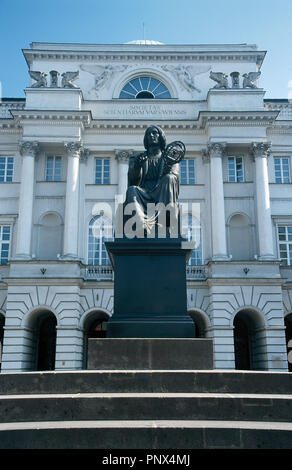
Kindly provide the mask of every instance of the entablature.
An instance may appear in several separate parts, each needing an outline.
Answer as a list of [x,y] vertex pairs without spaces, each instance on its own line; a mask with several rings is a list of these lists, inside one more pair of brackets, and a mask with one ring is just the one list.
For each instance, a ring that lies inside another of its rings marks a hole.
[[23,53],[29,67],[35,60],[76,61],[138,61],[163,61],[206,62],[231,62],[235,61],[256,63],[257,67],[261,67],[267,51],[259,51],[255,45],[242,44],[236,45],[147,45],[127,44],[117,45],[60,44],[32,43],[31,45],[32,49],[23,49]]

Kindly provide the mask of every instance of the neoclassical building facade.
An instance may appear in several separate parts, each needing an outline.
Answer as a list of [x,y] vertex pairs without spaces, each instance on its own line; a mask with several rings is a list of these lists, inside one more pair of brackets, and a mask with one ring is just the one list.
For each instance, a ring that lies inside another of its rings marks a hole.
[[292,105],[285,99],[265,99],[265,91],[261,87],[261,67],[266,54],[254,45],[166,45],[150,41],[135,41],[120,45],[32,43],[23,53],[29,69],[24,99],[3,98],[0,102],[0,335],[2,372],[41,370],[71,370],[87,368],[87,337],[106,337],[106,321],[113,313],[114,274],[105,247],[105,241],[112,238],[117,204],[124,198],[127,186],[128,161],[132,154],[143,151],[143,135],[148,125],[156,124],[163,128],[168,142],[181,139],[186,145],[186,158],[180,165],[180,199],[185,235],[196,244],[186,269],[188,309],[195,325],[195,336],[212,338],[214,346],[214,367],[218,369],[239,369],[289,371],[289,342],[292,337]]

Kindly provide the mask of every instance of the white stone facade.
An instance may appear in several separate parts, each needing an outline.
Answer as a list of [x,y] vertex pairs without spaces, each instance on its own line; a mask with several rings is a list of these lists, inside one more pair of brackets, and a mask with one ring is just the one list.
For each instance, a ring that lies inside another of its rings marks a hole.
[[[112,315],[114,282],[111,267],[104,262],[103,246],[92,248],[89,235],[91,219],[101,215],[109,219],[114,214],[117,200],[123,199],[126,190],[128,157],[133,153],[143,151],[143,138],[146,127],[153,122],[165,131],[167,142],[182,140],[186,146],[186,173],[181,179],[180,198],[186,216],[193,203],[198,215],[200,237],[198,261],[187,267],[189,311],[197,327],[197,334],[214,338],[214,367],[221,369],[233,369],[241,364],[255,370],[288,370],[287,347],[292,307],[292,190],[292,105],[286,100],[264,100],[265,92],[260,86],[260,77],[247,87],[243,75],[260,71],[266,53],[251,45],[172,46],[160,44],[89,45],[33,43],[30,49],[23,51],[29,71],[46,73],[45,80],[37,82],[35,73],[25,91],[26,99],[3,99],[0,103],[0,210],[1,244],[0,319],[2,354],[1,371],[6,372],[34,370],[38,368],[40,328],[44,318],[54,315],[56,327],[55,370],[81,369],[86,367],[86,337],[94,320],[105,320]],[[142,80],[138,97],[121,98],[121,92],[132,80],[144,78],[160,81],[171,97],[164,98],[153,89],[151,100]],[[247,362],[240,362],[241,345],[245,342],[249,357]],[[210,72],[226,74],[222,82],[210,78]],[[99,258],[92,261],[93,250],[99,250]],[[231,73],[238,72],[239,82],[233,81]],[[245,326],[248,336],[240,335]]]

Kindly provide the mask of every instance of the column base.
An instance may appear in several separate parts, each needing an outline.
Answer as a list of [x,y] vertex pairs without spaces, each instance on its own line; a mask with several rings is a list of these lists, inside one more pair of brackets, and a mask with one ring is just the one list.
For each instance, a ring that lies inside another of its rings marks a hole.
[[272,254],[265,254],[267,255],[262,255],[257,257],[257,260],[260,261],[275,261],[278,259]]
[[77,255],[71,254],[67,254],[65,255],[61,255],[59,258],[59,260],[70,261],[80,261],[80,259]]
[[214,261],[231,261],[232,257],[227,255],[221,254],[216,255],[212,256],[211,260]]
[[27,254],[17,254],[17,255],[9,260],[14,261],[32,260],[33,259],[31,255]]

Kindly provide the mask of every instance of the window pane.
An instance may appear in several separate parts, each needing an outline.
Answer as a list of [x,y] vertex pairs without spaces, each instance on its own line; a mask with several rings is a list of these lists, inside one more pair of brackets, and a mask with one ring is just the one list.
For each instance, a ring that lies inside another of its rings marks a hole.
[[62,157],[58,156],[47,156],[46,165],[46,181],[61,181],[61,177],[62,173],[61,169],[62,163]]
[[[139,99],[147,99],[153,98],[162,99],[166,99],[171,98],[169,91],[165,85],[160,81],[152,77],[143,76],[134,79],[128,82],[123,88],[120,94],[120,98],[125,99],[131,99],[135,98],[139,94]],[[152,95],[145,93],[145,96],[141,96],[139,93],[143,91],[148,91],[152,93]]]
[[88,240],[88,265],[106,265],[110,264],[110,262],[104,242],[107,240],[112,240],[113,236],[113,232],[112,227],[109,220],[104,216],[96,216],[91,220],[89,225]]
[[0,226],[0,264],[3,265],[8,264],[9,251],[10,241],[10,226]]
[[275,182],[278,183],[290,183],[290,171],[289,158],[285,157],[276,157],[274,158],[274,162]]
[[95,184],[110,184],[110,160],[108,159],[96,159],[96,169],[95,180]]

